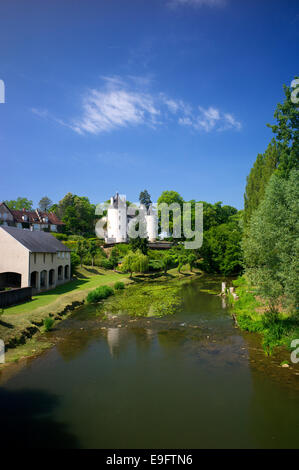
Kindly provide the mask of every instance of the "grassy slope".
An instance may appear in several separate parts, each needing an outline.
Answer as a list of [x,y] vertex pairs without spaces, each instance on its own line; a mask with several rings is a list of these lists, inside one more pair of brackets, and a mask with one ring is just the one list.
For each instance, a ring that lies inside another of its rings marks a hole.
[[33,297],[31,302],[29,302],[15,306],[9,307],[5,309],[5,315],[25,313],[31,312],[38,308],[47,306],[59,298],[62,300],[64,295],[73,294],[80,291],[84,291],[100,286],[98,285],[110,284],[128,277],[128,274],[120,274],[95,267],[96,268],[84,268],[78,270],[77,278],[69,283],[59,286],[52,290],[44,293],[39,294]]
[[262,343],[266,353],[271,354],[274,348],[278,346],[284,346],[289,348],[292,340],[299,337],[299,317],[294,315],[285,313],[274,314],[268,313],[262,313],[256,310],[264,307],[256,298],[254,294],[254,290],[247,284],[246,279],[243,277],[235,281],[236,291],[240,299],[236,301],[231,300],[237,319],[239,327],[243,330],[251,332],[256,332],[261,334],[263,339]]
[[119,274],[111,271],[107,271],[97,268],[84,268],[79,270],[76,279],[64,285],[58,287],[52,290],[33,297],[32,301],[15,306],[10,307],[6,309],[0,319],[0,337],[6,343],[12,338],[16,337],[28,327],[32,326],[32,322],[40,322],[50,314],[53,316],[75,301],[83,301],[89,291],[100,285],[112,285],[117,281],[121,280],[127,282],[128,274]]

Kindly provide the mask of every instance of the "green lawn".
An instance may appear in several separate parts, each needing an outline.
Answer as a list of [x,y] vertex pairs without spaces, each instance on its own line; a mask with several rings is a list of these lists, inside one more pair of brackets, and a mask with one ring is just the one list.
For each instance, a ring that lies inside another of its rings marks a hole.
[[75,294],[80,291],[87,290],[106,284],[110,284],[120,280],[123,280],[128,277],[128,274],[119,274],[111,271],[107,271],[98,268],[84,267],[78,270],[78,274],[76,279],[58,287],[50,291],[45,292],[32,297],[32,301],[15,306],[9,307],[5,309],[5,315],[24,313],[31,312],[41,307],[47,306],[54,302],[59,298],[63,300],[64,297],[70,297],[70,293]]

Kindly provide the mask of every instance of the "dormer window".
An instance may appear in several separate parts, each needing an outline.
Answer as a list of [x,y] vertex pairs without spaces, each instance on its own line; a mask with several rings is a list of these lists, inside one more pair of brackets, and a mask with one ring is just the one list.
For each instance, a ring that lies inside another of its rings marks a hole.
[[48,223],[48,217],[44,217],[43,220],[44,223]]
[[28,216],[27,215],[23,215],[22,218],[23,221],[28,221]]

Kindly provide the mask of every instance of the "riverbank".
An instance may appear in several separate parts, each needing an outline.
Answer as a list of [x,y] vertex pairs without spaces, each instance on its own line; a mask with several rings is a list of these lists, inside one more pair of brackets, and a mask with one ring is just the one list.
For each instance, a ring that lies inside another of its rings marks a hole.
[[[54,325],[69,317],[75,309],[83,305],[87,294],[94,289],[102,285],[114,286],[115,282],[121,281],[127,284],[136,284],[135,296],[140,302],[136,304],[132,296],[122,295],[119,299],[125,299],[131,309],[141,305],[147,306],[148,301],[153,302],[153,296],[149,297],[152,283],[157,280],[164,281],[178,280],[182,281],[203,274],[199,271],[191,272],[186,269],[179,274],[175,268],[166,274],[160,273],[136,275],[132,278],[127,274],[106,270],[95,267],[84,267],[76,272],[76,278],[69,283],[47,292],[34,296],[30,302],[7,308],[0,318],[0,338],[4,340],[6,348],[6,363],[0,367],[4,367],[23,358],[36,356],[54,344],[45,338],[44,331],[44,320],[50,316],[54,321]],[[164,288],[163,295],[156,292],[156,300],[160,300],[160,314],[166,314],[178,303],[172,294]],[[146,287],[141,287],[140,283],[150,284]],[[143,290],[148,290],[146,295]],[[136,291],[140,291],[138,297]]]
[[[275,348],[287,349],[288,353],[288,357],[291,350],[291,342],[295,339],[299,338],[299,320],[298,315],[282,310],[276,313],[268,311],[265,304],[262,299],[258,298],[253,287],[248,284],[245,277],[241,277],[233,282],[238,299],[235,299],[229,294],[229,300],[233,310],[234,316],[238,326],[241,330],[260,334],[262,338],[262,345],[264,350],[267,355],[271,355]],[[286,360],[283,365],[287,366],[289,362]]]
[[[105,284],[112,285],[119,280],[126,283],[131,282],[126,274],[103,270],[99,268],[84,267],[78,270],[73,280],[50,291],[34,296],[31,301],[19,305],[6,308],[0,318],[0,337],[4,342],[7,350],[6,357],[6,361],[11,362],[24,355],[28,356],[31,350],[44,350],[45,344],[39,345],[38,337],[42,336],[44,319],[51,317],[56,322],[68,317],[73,310],[83,304],[87,294],[94,288]],[[32,348],[25,346],[33,336],[35,337]]]

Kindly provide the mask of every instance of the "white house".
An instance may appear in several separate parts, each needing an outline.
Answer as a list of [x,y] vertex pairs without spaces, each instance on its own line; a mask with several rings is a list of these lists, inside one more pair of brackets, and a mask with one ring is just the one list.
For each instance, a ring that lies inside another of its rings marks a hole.
[[43,231],[31,231],[9,226],[0,226],[0,287],[32,287],[35,293],[41,291],[51,289],[70,280],[71,268],[70,249],[65,246],[52,235]]

